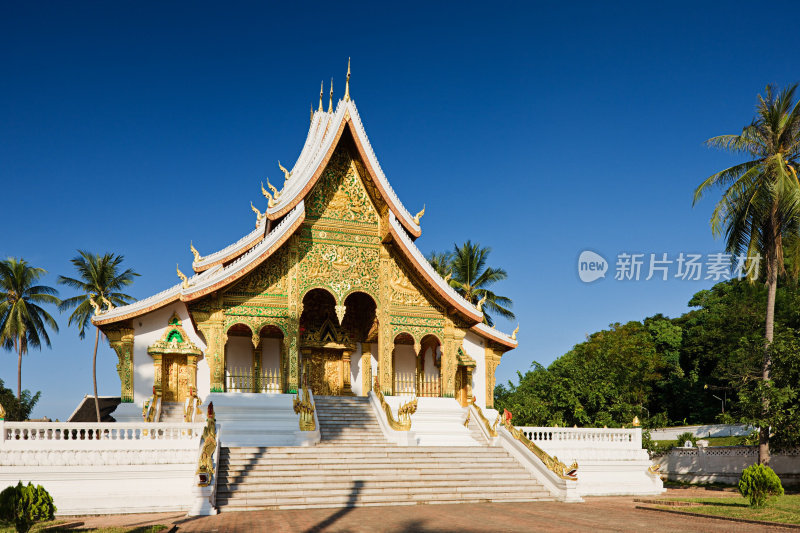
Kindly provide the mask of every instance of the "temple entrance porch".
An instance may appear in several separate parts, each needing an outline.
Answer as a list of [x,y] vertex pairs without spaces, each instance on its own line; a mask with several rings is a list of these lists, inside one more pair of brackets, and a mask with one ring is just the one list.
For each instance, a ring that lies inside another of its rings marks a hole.
[[284,344],[282,331],[275,326],[265,326],[256,334],[245,324],[234,324],[227,330],[227,341],[225,347],[225,390],[231,392],[255,392],[282,393],[285,387],[283,370],[284,362]]

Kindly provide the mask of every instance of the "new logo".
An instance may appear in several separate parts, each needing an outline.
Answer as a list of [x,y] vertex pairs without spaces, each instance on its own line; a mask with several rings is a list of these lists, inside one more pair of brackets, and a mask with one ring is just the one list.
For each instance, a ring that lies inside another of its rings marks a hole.
[[584,250],[580,255],[578,261],[578,275],[582,282],[586,283],[590,283],[600,278],[604,278],[608,268],[608,263],[602,256],[589,250]]

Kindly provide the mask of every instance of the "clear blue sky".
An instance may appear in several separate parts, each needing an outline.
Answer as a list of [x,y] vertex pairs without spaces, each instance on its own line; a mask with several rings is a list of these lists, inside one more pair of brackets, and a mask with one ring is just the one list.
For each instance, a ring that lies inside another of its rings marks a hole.
[[[316,104],[320,80],[333,80],[337,98],[342,95],[347,58],[353,56],[351,90],[381,164],[402,201],[413,212],[427,205],[419,247],[426,253],[470,238],[492,247],[491,263],[509,271],[497,292],[512,297],[521,327],[519,348],[505,355],[496,375],[502,383],[537,361],[547,364],[597,329],[658,313],[680,316],[693,292],[711,285],[711,281],[615,281],[612,276],[588,285],[577,279],[577,255],[588,247],[612,261],[619,251],[717,253],[723,245],[712,238],[708,225],[713,197],[692,208],[691,193],[701,179],[735,161],[702,145],[709,136],[737,132],[752,118],[756,96],[768,82],[783,85],[800,80],[800,40],[793,24],[800,12],[797,3],[718,3],[615,4],[596,1],[584,4],[424,3],[384,7],[380,2],[307,5],[289,12],[260,3],[19,2],[0,6],[0,179],[3,194],[0,257],[15,256],[47,269],[51,285],[59,274],[69,274],[76,248],[119,252],[141,275],[129,292],[140,299],[176,283],[175,262],[190,271],[189,240],[204,254],[219,249],[253,229],[250,201],[260,201],[259,182],[267,176],[280,183],[276,160],[294,161],[302,147],[311,103]],[[63,315],[52,349],[31,352],[23,362],[23,387],[44,392],[34,415],[64,419],[91,388],[91,339],[81,342]],[[99,355],[100,393],[119,394],[115,354],[106,344]],[[0,380],[16,388],[16,356],[0,353]],[[497,326],[510,332],[516,324],[500,320]]]

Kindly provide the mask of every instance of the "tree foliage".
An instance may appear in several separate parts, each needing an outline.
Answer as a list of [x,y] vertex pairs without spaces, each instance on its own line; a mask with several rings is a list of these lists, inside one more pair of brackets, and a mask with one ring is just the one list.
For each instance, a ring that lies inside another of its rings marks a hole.
[[[674,319],[659,315],[625,324],[613,324],[607,329],[593,334],[547,367],[535,362],[526,374],[519,373],[517,382],[498,386],[495,391],[496,408],[510,410],[519,425],[602,426],[630,425],[634,416],[638,416],[645,427],[661,427],[674,424],[698,424],[718,422],[740,422],[772,429],[772,442],[775,447],[786,448],[800,444],[800,341],[800,286],[783,277],[776,296],[776,334],[771,350],[773,361],[770,381],[766,383],[760,378],[763,353],[763,321],[767,287],[744,280],[730,280],[696,293],[688,303],[693,309]],[[769,409],[764,412],[762,399],[765,394],[769,399]]]
[[14,523],[16,531],[20,533],[27,533],[36,522],[52,520],[57,509],[50,494],[40,485],[35,486],[29,482],[26,487],[21,481],[15,486],[11,486],[0,492],[0,518]]
[[764,507],[770,498],[780,496],[784,494],[784,490],[777,474],[768,466],[761,464],[755,464],[748,467],[743,471],[738,484],[739,491],[742,496],[749,499],[750,505],[757,508]]
[[28,419],[35,405],[40,400],[41,392],[37,392],[33,394],[28,389],[21,391],[21,397],[19,400],[14,392],[5,386],[2,380],[0,380],[0,404],[6,412],[5,421],[23,421]]

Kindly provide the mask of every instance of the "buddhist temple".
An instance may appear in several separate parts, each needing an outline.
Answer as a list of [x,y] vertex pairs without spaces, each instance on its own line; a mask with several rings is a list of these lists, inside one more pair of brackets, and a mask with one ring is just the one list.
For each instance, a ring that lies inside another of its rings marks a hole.
[[[202,401],[211,393],[298,394],[302,378],[317,395],[366,396],[376,385],[385,396],[439,397],[456,399],[463,407],[474,397],[479,406],[492,407],[495,372],[503,353],[517,346],[516,338],[485,325],[481,307],[464,299],[432,267],[414,243],[421,235],[424,209],[412,215],[393,190],[373,150],[354,101],[349,95],[349,72],[345,95],[334,104],[332,89],[325,110],[322,91],[299,156],[290,168],[278,163],[282,176],[279,184],[253,182],[254,229],[243,228],[241,239],[218,251],[199,253],[203,236],[197,235],[189,246],[194,258],[190,277],[178,270],[179,282],[164,291],[121,308],[103,309],[94,319],[117,353],[122,402],[140,407],[155,394],[163,404],[182,404],[192,395]],[[424,197],[406,199],[421,207]]]

